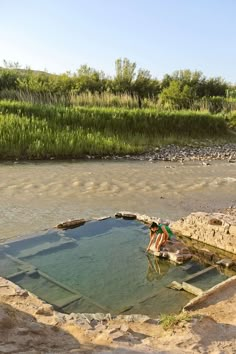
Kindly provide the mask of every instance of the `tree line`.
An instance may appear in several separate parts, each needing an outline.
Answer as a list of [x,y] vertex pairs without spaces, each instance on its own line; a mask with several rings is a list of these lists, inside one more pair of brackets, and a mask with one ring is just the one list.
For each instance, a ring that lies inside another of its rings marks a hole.
[[158,100],[162,104],[177,109],[189,109],[197,99],[212,98],[218,102],[227,97],[232,97],[236,98],[236,86],[226,82],[223,78],[219,77],[208,78],[200,71],[180,70],[176,71],[172,74],[167,74],[160,80],[152,76],[149,70],[138,68],[135,62],[131,62],[128,58],[120,59],[115,60],[115,75],[112,77],[107,75],[102,71],[97,70],[86,65],[82,65],[75,73],[68,72],[58,75],[45,72],[32,70],[29,68],[22,69],[18,63],[13,63],[4,61],[4,65],[0,69],[0,98],[8,98],[18,91],[43,94],[49,94],[66,97],[72,95],[79,95],[85,93],[97,94],[110,93],[116,95],[127,94],[138,99],[139,107],[142,107],[143,100],[148,99]]

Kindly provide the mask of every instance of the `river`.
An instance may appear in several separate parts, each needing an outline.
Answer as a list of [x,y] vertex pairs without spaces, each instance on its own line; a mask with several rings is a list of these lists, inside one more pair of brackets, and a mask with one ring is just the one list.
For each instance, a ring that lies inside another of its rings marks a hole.
[[216,161],[205,167],[199,162],[179,163],[135,161],[94,161],[60,162],[53,161],[49,162],[0,163],[0,210],[1,214],[0,225],[0,241],[24,235],[35,233],[54,226],[62,221],[74,218],[88,218],[98,216],[111,215],[120,210],[127,210],[173,220],[184,216],[193,211],[214,211],[236,203],[236,164],[232,164],[225,161]]

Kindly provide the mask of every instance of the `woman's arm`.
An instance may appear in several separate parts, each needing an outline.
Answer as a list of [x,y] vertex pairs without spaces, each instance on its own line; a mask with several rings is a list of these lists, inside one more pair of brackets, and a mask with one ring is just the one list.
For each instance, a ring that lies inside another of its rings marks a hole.
[[150,241],[146,250],[147,251],[149,251],[150,248],[153,243],[154,243],[155,239],[155,233],[150,232]]

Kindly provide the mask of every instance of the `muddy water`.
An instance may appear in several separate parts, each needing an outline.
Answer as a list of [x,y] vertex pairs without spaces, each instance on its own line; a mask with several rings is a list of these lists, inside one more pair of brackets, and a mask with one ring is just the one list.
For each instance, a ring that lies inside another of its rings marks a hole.
[[198,162],[185,164],[160,162],[153,163],[137,161],[131,162],[93,161],[89,162],[57,162],[5,164],[0,164],[0,236],[1,240],[34,233],[54,225],[69,218],[74,218],[110,215],[119,210],[128,210],[171,219],[176,219],[187,214],[192,211],[205,210],[216,210],[223,207],[227,207],[236,202],[236,164],[231,164],[227,162],[212,162],[210,166],[204,166]]

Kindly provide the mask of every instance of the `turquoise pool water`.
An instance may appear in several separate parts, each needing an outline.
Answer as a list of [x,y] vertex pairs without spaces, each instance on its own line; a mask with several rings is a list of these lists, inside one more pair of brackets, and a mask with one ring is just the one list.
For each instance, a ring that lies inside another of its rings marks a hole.
[[[174,280],[180,282],[192,274],[204,268],[202,264],[192,261],[182,266],[176,266],[165,260],[161,260],[155,257],[145,255],[145,249],[149,239],[147,226],[135,221],[109,218],[105,220],[88,222],[81,227],[64,231],[55,229],[33,237],[3,245],[0,249],[1,256],[0,261],[0,275],[8,278],[22,287],[27,289],[61,310],[65,312],[110,312],[114,314],[127,313],[140,313],[155,317],[162,313],[169,313],[178,312],[193,296],[183,291],[176,291],[166,287]],[[210,276],[211,281],[209,287],[227,278],[217,272]],[[209,278],[203,279],[204,287],[208,287]]]

